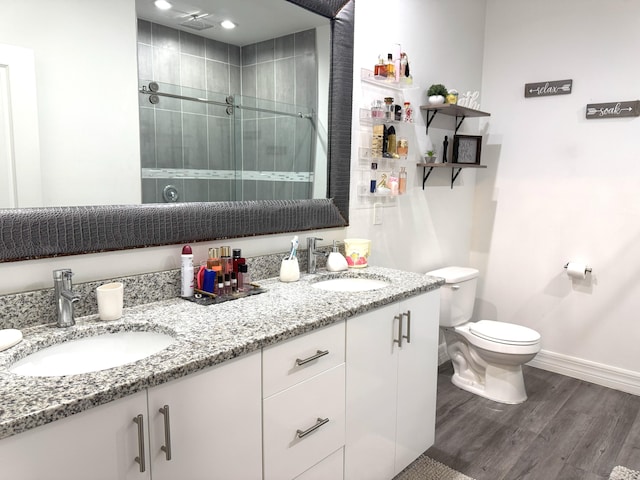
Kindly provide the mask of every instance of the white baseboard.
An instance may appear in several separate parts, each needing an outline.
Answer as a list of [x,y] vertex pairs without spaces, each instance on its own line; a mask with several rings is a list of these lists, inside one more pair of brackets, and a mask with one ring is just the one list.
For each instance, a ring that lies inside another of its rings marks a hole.
[[528,365],[545,370],[561,374],[600,385],[636,395],[640,395],[640,372],[631,371],[594,362],[562,354],[541,350],[533,360],[528,363]]

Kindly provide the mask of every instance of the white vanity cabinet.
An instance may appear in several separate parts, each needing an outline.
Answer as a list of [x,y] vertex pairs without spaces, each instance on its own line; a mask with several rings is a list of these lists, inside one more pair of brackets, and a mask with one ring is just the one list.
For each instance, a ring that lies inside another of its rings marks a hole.
[[[434,443],[439,294],[436,289],[309,332],[221,364],[4,439],[0,440],[0,478],[15,480],[173,480],[177,479],[262,480],[389,480]],[[142,425],[133,421],[142,418]]]
[[345,434],[345,321],[308,333],[276,345],[263,349],[263,404],[264,480],[290,480],[297,477],[303,479],[326,478],[341,480],[343,470],[342,459]]
[[[15,480],[101,480],[216,479],[261,479],[261,366],[260,351],[187,376],[5,439],[0,440],[0,477]],[[143,426],[139,429],[133,418],[143,418]],[[144,457],[144,468],[136,461],[136,457]],[[167,460],[167,439],[170,446],[171,460]],[[168,405],[169,417],[159,411]],[[140,434],[144,443],[139,442]]]
[[439,291],[435,290],[372,311],[349,320],[347,324],[346,361],[347,376],[346,399],[347,416],[345,458],[345,480],[390,480],[434,443],[435,431],[435,413],[437,381],[437,363]]

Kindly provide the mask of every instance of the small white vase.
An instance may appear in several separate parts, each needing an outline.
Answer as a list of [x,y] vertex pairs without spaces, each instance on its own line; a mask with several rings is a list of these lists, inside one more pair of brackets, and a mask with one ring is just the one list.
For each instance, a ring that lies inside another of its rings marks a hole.
[[434,105],[439,104],[444,104],[445,100],[445,97],[441,95],[433,95],[428,97],[428,101],[429,103]]

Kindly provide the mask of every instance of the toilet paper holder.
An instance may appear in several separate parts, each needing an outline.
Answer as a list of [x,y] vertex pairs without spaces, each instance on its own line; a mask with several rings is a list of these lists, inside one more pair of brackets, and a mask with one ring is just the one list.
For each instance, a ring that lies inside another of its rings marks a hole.
[[[592,273],[592,268],[588,266],[585,266],[585,273]],[[566,270],[571,262],[567,262],[564,266],[564,267]]]

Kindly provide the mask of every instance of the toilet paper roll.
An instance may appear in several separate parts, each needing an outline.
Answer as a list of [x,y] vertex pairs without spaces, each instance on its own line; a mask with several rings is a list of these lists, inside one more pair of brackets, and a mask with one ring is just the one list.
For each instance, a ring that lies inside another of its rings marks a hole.
[[569,262],[567,266],[567,274],[572,278],[581,279],[585,279],[587,270],[587,265],[583,263],[577,262]]

